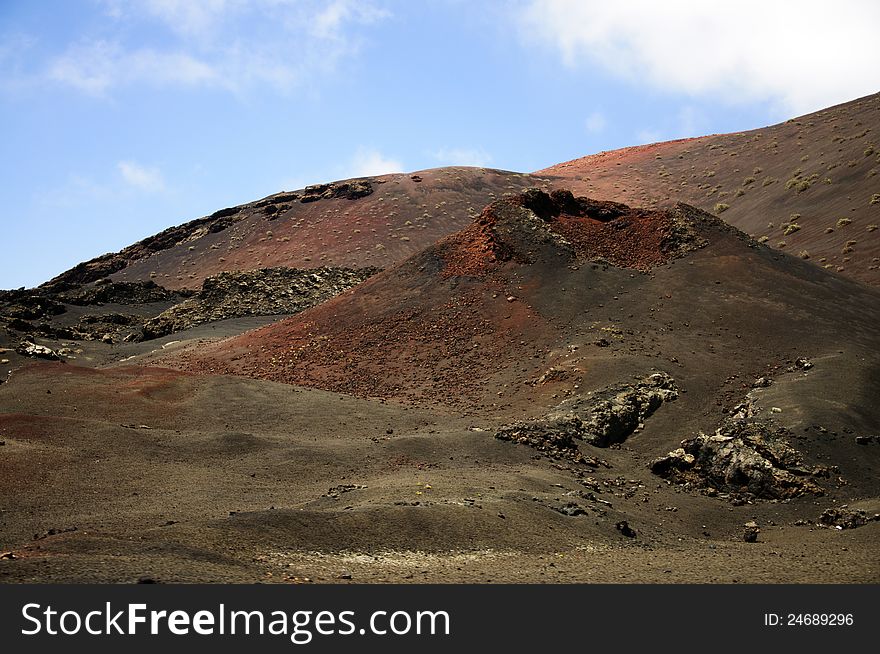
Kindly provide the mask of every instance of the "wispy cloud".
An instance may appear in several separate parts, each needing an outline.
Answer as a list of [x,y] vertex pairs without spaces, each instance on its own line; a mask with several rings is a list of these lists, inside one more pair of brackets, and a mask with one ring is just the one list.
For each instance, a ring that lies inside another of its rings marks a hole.
[[[328,4],[297,0],[156,0],[129,3],[123,0],[104,0],[105,13],[110,20],[129,27],[150,28],[137,30],[141,38],[135,42],[130,39],[84,38],[69,44],[46,64],[46,79],[95,95],[108,95],[114,88],[137,84],[160,86],[207,87],[242,93],[252,88],[269,88],[282,93],[290,92],[311,78],[335,70],[342,59],[356,54],[363,43],[359,28],[385,18],[388,14],[371,3],[337,0]],[[116,30],[123,35],[135,30]]]
[[604,114],[598,111],[594,111],[585,119],[585,128],[588,133],[595,134],[602,132],[608,124]]
[[353,156],[346,170],[347,176],[356,177],[372,176],[404,171],[404,167],[400,161],[386,156],[378,150],[366,148],[360,148]]
[[794,6],[789,3],[752,0],[724,3],[685,0],[610,2],[575,0],[528,0],[519,13],[524,39],[550,45],[571,68],[594,64],[616,75],[665,90],[712,97],[730,101],[771,101],[779,103],[787,110],[807,111],[872,93],[880,86],[880,42],[875,33],[880,21],[880,4],[872,0],[838,0],[831,11],[822,0],[803,0]]
[[211,65],[183,52],[163,52],[150,49],[127,51],[117,44],[104,41],[97,41],[78,44],[72,47],[64,54],[53,61],[47,73],[51,79],[74,87],[89,94],[102,95],[111,87],[121,83],[132,84],[146,81],[158,84],[179,84],[184,85],[209,84],[222,81],[217,72]]
[[448,165],[483,167],[490,165],[493,159],[491,155],[482,148],[441,148],[433,153],[433,157],[441,164]]
[[161,171],[157,168],[144,166],[132,161],[121,161],[116,165],[124,181],[131,186],[144,191],[154,192],[164,190],[165,186],[165,182]]

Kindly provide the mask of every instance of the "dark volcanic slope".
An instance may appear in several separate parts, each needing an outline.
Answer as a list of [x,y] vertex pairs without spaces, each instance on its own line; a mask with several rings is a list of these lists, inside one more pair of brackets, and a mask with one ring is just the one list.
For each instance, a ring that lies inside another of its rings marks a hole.
[[[340,581],[426,581],[877,582],[877,560],[880,362],[880,291],[760,244],[712,216],[685,205],[659,211],[531,191],[494,202],[466,227],[337,297],[289,319],[225,340],[209,342],[194,334],[175,347],[138,357],[138,366],[91,369],[49,362],[18,369],[0,389],[0,581]],[[158,359],[189,372],[140,365]]]
[[559,164],[535,173],[553,184],[571,188],[576,192],[647,207],[680,201],[720,214],[727,221],[756,238],[767,237],[767,243],[845,275],[875,285],[880,284],[880,139],[880,93],[772,126],[745,132],[652,144],[597,154]]
[[197,289],[205,278],[225,271],[250,270],[273,267],[314,268],[322,266],[363,267],[387,267],[411,255],[438,239],[467,225],[487,202],[535,183],[526,175],[482,168],[453,167],[428,170],[409,175],[389,175],[317,185],[304,190],[280,193],[246,205],[229,208],[165,231],[121,250],[78,265],[49,282],[87,283],[108,276],[117,281],[152,280],[164,287]]
[[[773,420],[796,423],[800,431],[832,420],[859,435],[880,431],[880,420],[872,394],[878,381],[880,292],[755,242],[710,215],[684,205],[668,211],[640,210],[566,195],[532,192],[492,204],[472,226],[330,301],[294,317],[164,362],[201,372],[237,374],[369,396],[448,406],[503,421],[521,415],[540,415],[557,402],[659,370],[670,374],[684,391],[638,440],[651,456],[668,451],[687,435],[712,430],[749,392],[756,377],[781,375],[799,356],[823,362],[824,373],[788,386],[792,393],[775,400],[790,406]],[[846,458],[861,450],[850,441],[821,455]]]

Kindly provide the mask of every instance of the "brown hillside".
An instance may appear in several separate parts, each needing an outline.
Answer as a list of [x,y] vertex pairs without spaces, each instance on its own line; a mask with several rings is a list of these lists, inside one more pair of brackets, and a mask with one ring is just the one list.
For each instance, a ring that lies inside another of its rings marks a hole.
[[756,238],[766,238],[768,244],[842,274],[877,286],[880,280],[880,93],[768,127],[749,131],[659,143],[600,153],[559,164],[535,173],[553,184],[572,188],[574,192],[642,206],[660,206],[680,200],[721,216],[727,221]]

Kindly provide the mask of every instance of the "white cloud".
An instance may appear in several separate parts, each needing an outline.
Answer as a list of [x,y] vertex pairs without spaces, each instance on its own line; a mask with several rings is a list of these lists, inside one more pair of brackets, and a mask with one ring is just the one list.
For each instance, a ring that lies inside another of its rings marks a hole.
[[875,33],[880,21],[880,4],[872,0],[839,0],[832,6],[818,0],[802,0],[798,3],[745,0],[724,3],[683,0],[611,2],[576,0],[528,0],[519,13],[524,38],[547,44],[559,52],[567,66],[598,65],[613,74],[669,91],[722,98],[728,102],[766,100],[780,103],[786,110],[806,112],[875,92],[880,88],[880,41]]
[[[148,0],[140,2],[104,0],[105,14],[118,24],[115,32],[120,35],[147,34],[149,38],[135,43],[120,37],[115,40],[87,39],[71,44],[59,55],[48,62],[46,78],[94,95],[107,95],[113,88],[136,84],[148,84],[157,86],[210,87],[240,93],[254,87],[266,87],[285,93],[301,85],[306,79],[334,71],[341,60],[357,53],[362,44],[357,28],[385,18],[388,14],[369,3],[338,0],[329,4],[294,0]],[[142,24],[159,23],[160,29],[146,30]]]
[[594,111],[585,119],[585,128],[587,132],[595,134],[603,131],[607,125],[607,121],[604,115],[598,111]]
[[154,167],[146,167],[132,161],[120,161],[117,165],[119,171],[126,183],[140,190],[154,192],[164,190],[165,184],[163,176],[160,170]]
[[485,167],[489,165],[492,161],[491,155],[481,148],[441,148],[433,153],[434,158],[441,164],[446,165]]
[[400,162],[394,159],[387,157],[380,152],[373,149],[361,148],[353,156],[347,169],[347,175],[351,177],[360,177],[373,176],[403,171],[404,167]]
[[220,75],[208,64],[182,52],[160,52],[148,49],[126,52],[117,44],[103,41],[77,44],[52,63],[48,72],[50,78],[94,95],[102,95],[112,86],[124,82],[129,84],[148,81],[160,84],[168,83],[186,85],[220,82]]

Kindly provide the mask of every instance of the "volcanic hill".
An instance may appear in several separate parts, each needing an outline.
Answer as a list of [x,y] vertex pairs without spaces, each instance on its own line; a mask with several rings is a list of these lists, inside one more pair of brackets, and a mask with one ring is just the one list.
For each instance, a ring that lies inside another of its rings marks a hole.
[[534,175],[551,178],[553,185],[570,187],[576,193],[643,206],[657,206],[682,201],[722,216],[728,222],[773,247],[807,259],[822,267],[874,285],[880,284],[880,94],[876,94],[761,129],[637,146],[583,157],[539,171]]
[[315,185],[213,213],[77,266],[38,288],[0,294],[0,486],[0,582],[490,582],[880,582],[880,409],[880,312],[876,130],[880,96],[872,96],[771,128],[601,153],[530,175],[476,168],[447,168]]

